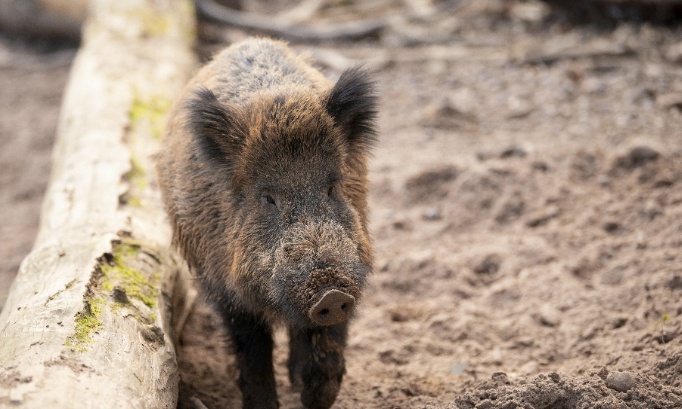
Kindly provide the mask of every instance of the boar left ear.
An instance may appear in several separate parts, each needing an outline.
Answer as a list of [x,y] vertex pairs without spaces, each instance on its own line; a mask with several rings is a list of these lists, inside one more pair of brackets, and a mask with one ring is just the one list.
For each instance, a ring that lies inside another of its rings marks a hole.
[[218,164],[228,169],[232,169],[246,137],[244,133],[246,128],[244,121],[245,115],[238,108],[220,103],[215,94],[207,88],[200,88],[184,107],[188,110],[188,125],[193,139],[202,158],[212,164]]
[[328,95],[326,101],[326,107],[327,111],[337,125],[343,129],[347,139],[352,146],[365,150],[371,147],[376,141],[375,121],[377,114],[378,99],[375,88],[375,84],[367,70],[358,67],[345,70]]

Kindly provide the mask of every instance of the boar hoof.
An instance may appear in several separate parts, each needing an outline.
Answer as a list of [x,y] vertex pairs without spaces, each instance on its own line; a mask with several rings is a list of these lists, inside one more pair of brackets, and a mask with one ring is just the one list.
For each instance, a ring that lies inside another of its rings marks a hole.
[[309,309],[308,317],[315,323],[319,325],[334,325],[346,321],[350,316],[355,304],[355,298],[348,294],[338,290],[333,289],[326,292],[316,304]]

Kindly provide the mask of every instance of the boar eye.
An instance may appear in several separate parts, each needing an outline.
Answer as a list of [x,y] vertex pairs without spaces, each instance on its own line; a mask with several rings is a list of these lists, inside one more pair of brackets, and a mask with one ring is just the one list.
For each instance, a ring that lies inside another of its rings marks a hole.
[[334,191],[334,186],[332,185],[328,187],[327,196],[330,197],[331,197]]
[[266,194],[262,196],[261,200],[264,205],[271,205],[277,207],[277,205],[276,201],[271,195],[267,194]]

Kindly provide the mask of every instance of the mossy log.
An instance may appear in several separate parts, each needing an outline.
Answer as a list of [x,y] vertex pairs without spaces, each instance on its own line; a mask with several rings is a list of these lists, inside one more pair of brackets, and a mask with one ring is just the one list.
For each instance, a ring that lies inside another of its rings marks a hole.
[[171,234],[156,185],[153,157],[160,141],[165,113],[181,90],[196,64],[192,49],[196,24],[191,0],[93,0],[84,28],[82,45],[75,60],[65,94],[53,156],[53,168],[42,211],[40,228],[33,250],[23,262],[0,316],[0,407],[57,408],[175,408],[179,379],[173,344],[173,327],[182,316],[194,295],[187,285],[187,273],[170,249]]

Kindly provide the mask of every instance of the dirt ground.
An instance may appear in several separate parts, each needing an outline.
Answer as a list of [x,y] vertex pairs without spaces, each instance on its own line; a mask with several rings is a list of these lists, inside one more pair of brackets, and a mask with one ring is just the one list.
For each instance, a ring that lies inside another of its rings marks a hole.
[[52,146],[56,130],[62,93],[68,77],[69,66],[76,50],[73,45],[46,41],[27,42],[2,36],[0,40],[0,261],[0,307],[4,304],[9,287],[23,259],[31,249],[38,225],[42,199],[49,177]]
[[[536,1],[482,1],[472,2],[371,1],[364,12],[368,16],[403,11],[412,16],[381,37],[352,43],[293,45],[315,57],[329,77],[337,76],[345,65],[363,62],[376,70],[381,95],[380,140],[371,163],[371,209],[377,268],[350,332],[346,375],[335,408],[560,408],[682,408],[682,28],[634,22],[576,24]],[[36,229],[41,196],[48,177],[51,138],[54,134],[61,91],[68,74],[68,51],[43,50],[4,40],[0,42],[0,183],[0,257],[0,303],[21,258],[28,252]],[[180,408],[192,407],[197,398],[207,407],[240,407],[234,362],[218,326],[205,306],[198,305],[177,349],[182,375]],[[286,335],[279,331],[275,358],[279,397],[283,408],[301,407],[286,375]],[[345,1],[320,11],[321,17],[343,15]],[[233,41],[245,35],[232,30],[225,36]],[[217,44],[204,44],[204,54],[221,47]]]

